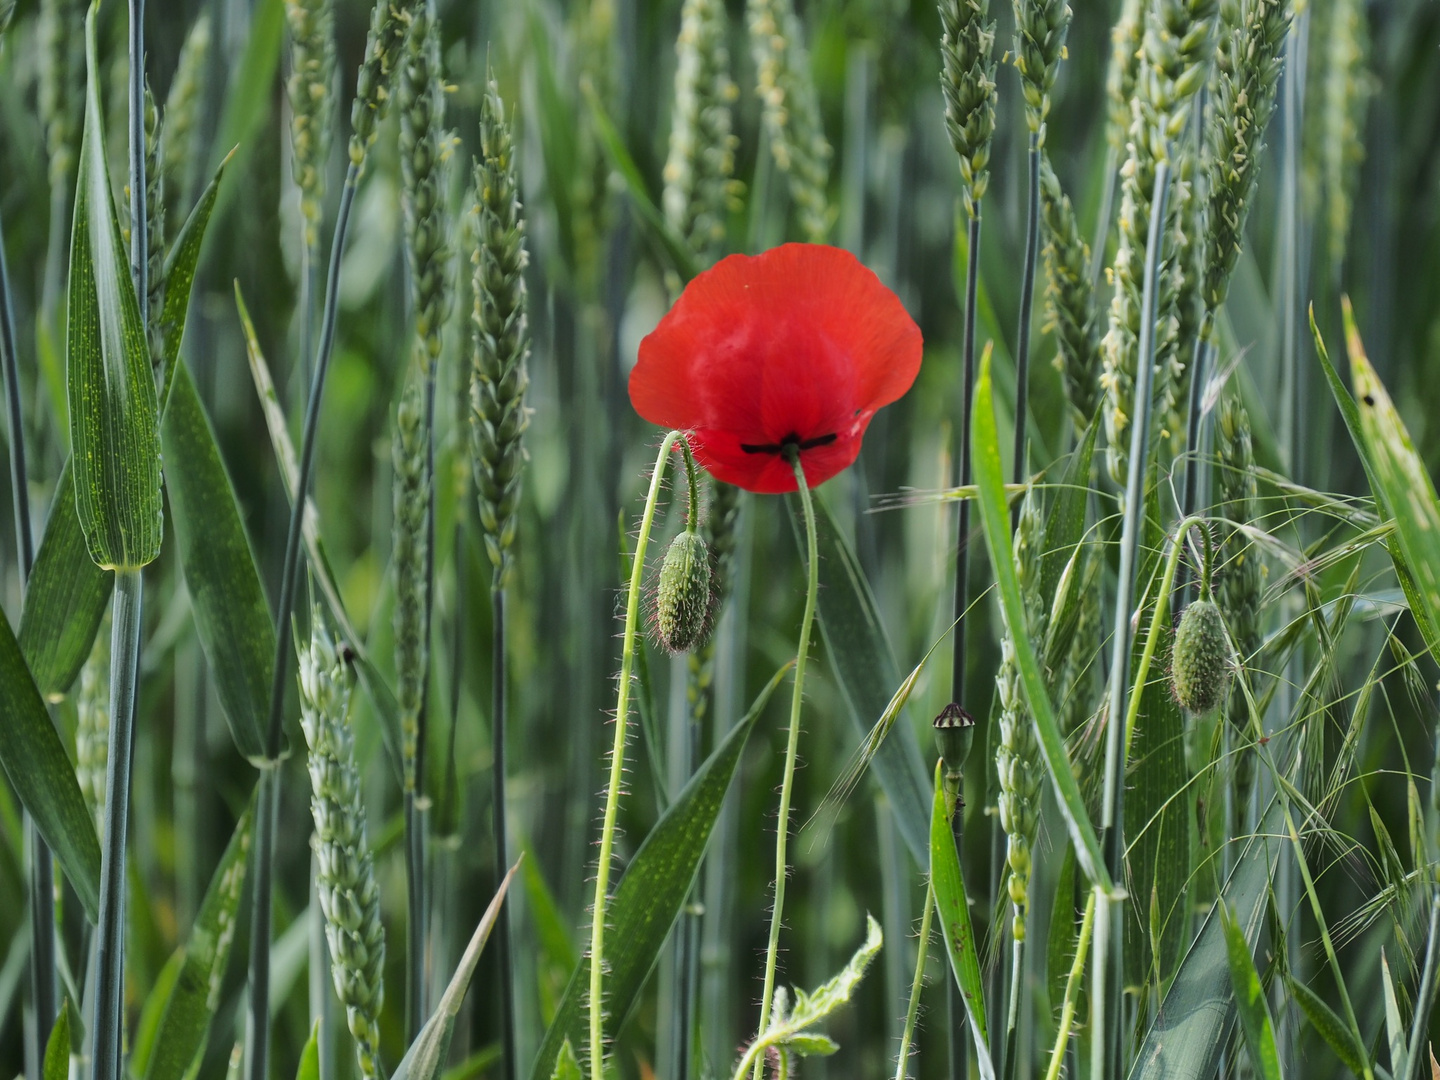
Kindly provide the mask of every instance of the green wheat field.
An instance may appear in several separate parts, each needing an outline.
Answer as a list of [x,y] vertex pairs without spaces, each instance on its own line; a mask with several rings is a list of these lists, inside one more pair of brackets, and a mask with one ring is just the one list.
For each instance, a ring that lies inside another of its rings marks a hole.
[[0,0],[0,429],[0,1076],[40,1080],[1279,1080],[1440,1079],[1440,496],[1440,5],[1423,0],[933,0],[58,0]]

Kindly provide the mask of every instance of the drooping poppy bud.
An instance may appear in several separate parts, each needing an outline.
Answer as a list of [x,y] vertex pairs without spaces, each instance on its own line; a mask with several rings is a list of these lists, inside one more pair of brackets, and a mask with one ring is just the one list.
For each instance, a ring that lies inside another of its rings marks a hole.
[[711,627],[713,576],[709,551],[698,533],[686,530],[677,535],[668,548],[659,574],[656,601],[656,629],[661,645],[671,653],[688,652],[701,646],[708,639]]
[[903,396],[917,377],[922,353],[921,333],[895,294],[847,251],[822,245],[786,244],[755,256],[732,255],[696,277],[652,333],[643,340],[629,382],[630,398],[638,413],[657,425],[683,430],[698,461],[719,480],[759,493],[781,493],[797,489],[791,457],[798,456],[809,487],[817,486],[849,466],[858,455],[865,430],[877,410]]
[[1229,689],[1232,673],[1222,613],[1214,602],[1202,599],[1191,603],[1182,615],[1174,643],[1171,678],[1174,696],[1181,706],[1193,713],[1202,714],[1214,710],[1224,699]]

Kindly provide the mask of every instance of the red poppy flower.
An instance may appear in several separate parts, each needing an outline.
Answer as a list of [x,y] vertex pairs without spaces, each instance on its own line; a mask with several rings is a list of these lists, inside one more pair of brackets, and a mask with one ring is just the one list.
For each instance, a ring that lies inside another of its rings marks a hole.
[[761,494],[794,491],[797,485],[785,449],[797,446],[808,485],[814,487],[848,467],[858,455],[865,430],[876,410],[900,398],[914,382],[921,362],[922,335],[895,294],[847,251],[822,245],[786,244],[756,256],[732,255],[694,278],[654,331],[643,340],[629,380],[630,399],[638,413],[653,423],[685,431],[698,461],[718,479]]

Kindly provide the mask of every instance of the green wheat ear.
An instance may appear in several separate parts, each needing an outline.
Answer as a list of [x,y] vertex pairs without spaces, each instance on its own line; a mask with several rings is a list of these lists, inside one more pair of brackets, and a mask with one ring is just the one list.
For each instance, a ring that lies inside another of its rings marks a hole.
[[528,261],[525,239],[526,227],[519,196],[513,139],[496,81],[491,76],[481,106],[481,158],[475,162],[474,177],[477,202],[478,243],[473,254],[473,362],[471,384],[471,452],[481,522],[496,584],[503,584],[509,570],[515,534],[524,460],[522,437],[530,418],[524,401],[528,380],[529,339],[524,271]]
[[366,1080],[375,1080],[383,1074],[379,1060],[379,1020],[383,999],[384,932],[371,852],[366,839],[366,817],[354,747],[354,737],[347,717],[353,677],[328,631],[321,610],[312,612],[310,642],[298,648],[301,724],[309,750],[307,764],[311,782],[318,897],[324,917],[335,991],[347,1012],[348,1026],[355,1040],[359,1067]]
[[424,378],[413,364],[398,406],[392,435],[393,491],[393,563],[396,577],[393,628],[395,637],[396,693],[400,714],[404,787],[408,792],[415,788],[420,715],[428,668],[429,644],[424,629],[424,615],[430,595],[427,568],[427,524],[432,487],[427,467]]
[[352,133],[348,151],[351,165],[357,169],[362,167],[369,148],[376,136],[379,121],[383,119],[389,102],[392,76],[399,62],[408,27],[413,17],[411,11],[394,0],[377,0],[372,12],[364,57],[357,78],[356,94],[352,104],[351,117]]
[[1028,129],[1039,136],[1039,145],[1043,146],[1045,139],[1045,123],[1050,107],[1050,94],[1056,79],[1060,62],[1065,52],[1065,41],[1073,13],[1067,0],[1014,0],[1013,8],[1016,26],[1015,49],[1015,65],[1020,74]]
[[663,206],[668,221],[696,252],[710,261],[723,242],[727,215],[738,206],[739,183],[733,179],[735,151],[739,141],[732,131],[732,106],[739,93],[731,77],[726,9],[722,0],[685,0],[681,15],[681,28],[676,45],[677,62],[669,150],[664,172]]
[[173,192],[172,203],[186,212],[199,172],[199,155],[196,138],[205,104],[205,80],[211,45],[211,28],[208,15],[202,13],[192,26],[182,47],[164,107],[165,136],[161,150],[161,167],[165,175],[167,189]]
[[[1001,641],[1001,663],[996,678],[999,744],[996,755],[999,790],[998,804],[1000,824],[1007,838],[1008,889],[1012,907],[1013,940],[1025,941],[1030,903],[1029,888],[1032,866],[1032,849],[1038,828],[1041,790],[1044,768],[1033,722],[1021,685],[1013,635],[1007,627]],[[1045,615],[1039,592],[1039,575],[1044,527],[1038,499],[1032,487],[1025,495],[1013,542],[1031,640],[1043,639]]]
[[786,175],[791,198],[797,207],[802,231],[809,242],[823,242],[833,221],[827,191],[832,150],[824,134],[802,26],[792,0],[747,0],[747,20],[762,110],[764,130],[776,168]]
[[966,212],[973,218],[988,185],[988,167],[995,124],[995,62],[993,58],[994,23],[988,19],[988,0],[940,0],[939,9],[943,31],[941,44],[942,64],[941,82],[945,103],[946,127],[953,148],[959,159]]
[[1044,301],[1045,328],[1054,335],[1057,349],[1054,364],[1061,374],[1063,387],[1077,431],[1084,432],[1101,402],[1101,360],[1096,308],[1089,268],[1090,250],[1081,236],[1073,206],[1063,190],[1046,154],[1041,157],[1040,188],[1041,223],[1045,239],[1042,255],[1048,280]]
[[50,184],[63,190],[68,184],[76,163],[84,103],[83,88],[85,84],[85,38],[80,30],[84,22],[87,4],[84,0],[41,0],[38,22],[38,111],[45,135]]
[[326,170],[334,124],[335,43],[334,38],[333,0],[285,0],[285,11],[291,39],[291,73],[286,83],[291,112],[292,173],[300,192],[305,241],[308,248],[315,248],[323,215]]
[[106,785],[106,769],[109,753],[110,648],[111,642],[109,604],[88,657],[81,669],[76,696],[76,777],[102,840]]
[[[1257,511],[1257,485],[1249,418],[1245,409],[1235,396],[1229,395],[1221,402],[1216,433],[1218,467],[1215,472],[1219,514],[1225,521],[1221,542],[1218,582],[1219,602],[1242,667],[1252,665],[1261,646],[1260,606],[1263,581],[1258,548],[1254,546],[1245,530],[1255,520]],[[1247,803],[1254,772],[1254,752],[1243,748],[1237,759],[1237,806],[1242,807]],[[1235,694],[1231,699],[1227,713],[1235,731],[1243,735],[1250,727],[1248,704],[1243,695]]]

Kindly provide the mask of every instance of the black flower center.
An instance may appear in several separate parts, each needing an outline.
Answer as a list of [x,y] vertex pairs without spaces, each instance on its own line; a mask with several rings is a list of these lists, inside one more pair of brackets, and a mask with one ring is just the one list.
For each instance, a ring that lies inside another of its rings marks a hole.
[[792,432],[777,443],[753,444],[741,444],[742,451],[749,454],[783,454],[790,446],[802,452],[830,444],[837,439],[838,433],[833,432],[825,435],[803,440],[796,434]]

